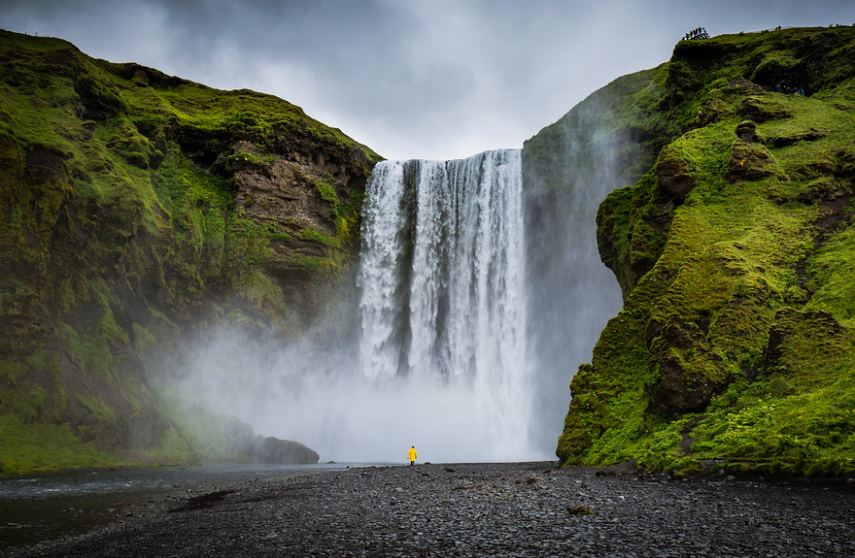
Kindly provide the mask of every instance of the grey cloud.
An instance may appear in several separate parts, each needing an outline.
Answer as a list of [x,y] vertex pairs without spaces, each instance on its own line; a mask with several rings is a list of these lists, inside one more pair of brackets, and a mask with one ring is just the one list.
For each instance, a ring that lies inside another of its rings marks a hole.
[[517,147],[542,127],[554,121],[591,92],[623,74],[654,66],[668,59],[675,43],[688,29],[701,25],[714,34],[758,30],[780,25],[823,25],[855,22],[855,4],[847,0],[746,2],[742,0],[724,0],[714,3],[677,0],[583,2],[568,0],[544,0],[524,3],[512,0],[420,0],[248,0],[240,2],[217,0],[140,0],[122,3],[103,0],[29,0],[25,2],[0,2],[0,28],[58,36],[73,42],[87,54],[116,61],[134,61],[223,89],[251,88],[278,95],[389,157],[455,158],[494,147]]

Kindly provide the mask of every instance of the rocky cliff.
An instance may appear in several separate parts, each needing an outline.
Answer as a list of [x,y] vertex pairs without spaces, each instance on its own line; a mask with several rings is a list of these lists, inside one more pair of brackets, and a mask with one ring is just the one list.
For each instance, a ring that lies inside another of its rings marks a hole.
[[[556,453],[564,464],[600,465],[635,459],[640,466],[682,474],[710,465],[731,470],[849,474],[855,471],[855,292],[855,226],[855,163],[854,80],[855,29],[834,27],[734,35],[677,43],[670,61],[655,69],[623,78],[604,88],[526,144],[527,175],[542,188],[560,191],[585,186],[567,172],[547,166],[568,151],[560,139],[576,134],[593,146],[609,137],[622,138],[608,159],[629,184],[611,193],[599,207],[597,234],[602,261],[613,270],[623,292],[624,307],[600,335],[591,362],[581,366],[571,382],[572,400]],[[595,159],[570,160],[589,175]]]
[[[160,380],[178,375],[191,346],[215,325],[227,324],[259,341],[301,333],[331,309],[356,252],[354,240],[365,184],[378,155],[339,132],[306,116],[301,109],[275,97],[244,90],[219,91],[134,64],[116,64],[88,57],[67,42],[0,31],[0,427],[5,471],[109,461],[122,452],[143,449],[128,460],[195,450],[187,426],[166,412],[172,394],[155,389]],[[222,428],[215,437],[229,438]]]

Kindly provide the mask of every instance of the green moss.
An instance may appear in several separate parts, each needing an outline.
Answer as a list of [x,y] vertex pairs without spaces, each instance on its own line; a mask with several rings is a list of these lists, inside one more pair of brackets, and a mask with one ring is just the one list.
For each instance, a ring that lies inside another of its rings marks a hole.
[[40,423],[24,424],[14,416],[0,416],[0,437],[3,441],[2,468],[0,476],[10,476],[29,471],[48,470],[69,467],[100,466],[104,467],[134,464],[134,462],[101,452],[96,448],[94,443],[83,443],[78,440],[68,423],[58,424]]
[[[53,378],[51,394],[52,398],[52,403],[51,407],[46,415],[46,420],[54,423],[59,422],[65,410],[66,410],[69,397],[62,382],[61,373],[58,362],[54,362]],[[58,361],[58,356],[55,360]]]
[[[855,392],[852,388],[852,374],[850,368],[842,373],[832,374],[836,379],[828,382],[819,390],[793,386],[789,383],[781,390],[781,381],[773,379],[757,384],[744,391],[735,404],[728,405],[704,421],[698,430],[699,437],[692,451],[732,459],[754,459],[761,463],[772,459],[785,463],[788,470],[808,473],[851,474],[855,469],[855,461],[852,457],[855,427],[851,412],[855,405]],[[843,368],[852,364],[851,349],[841,363]]]
[[[797,30],[765,35],[723,36],[705,42],[679,42],[670,63],[656,73],[667,75],[659,90],[660,112],[672,125],[653,124],[631,110],[625,111],[651,147],[659,145],[647,171],[635,186],[614,192],[603,202],[598,215],[598,242],[604,262],[613,269],[624,292],[625,308],[602,332],[590,365],[584,365],[571,384],[572,400],[557,452],[563,463],[601,465],[637,458],[640,466],[660,471],[695,471],[703,458],[721,460],[726,470],[850,474],[853,437],[853,330],[851,244],[853,156],[852,76],[843,70],[847,63],[835,56],[855,51],[853,30]],[[777,83],[806,88],[810,98],[775,93]],[[598,96],[620,99],[624,91],[604,89]],[[610,122],[616,111],[608,109],[599,122]]]
[[258,271],[244,278],[240,293],[249,303],[252,307],[265,315],[271,322],[277,318],[281,318],[292,313],[285,301],[285,297],[279,284],[266,274]]
[[27,368],[22,362],[8,361],[0,361],[0,378],[14,385],[17,379],[23,376],[27,372]]
[[306,240],[310,240],[322,245],[327,246],[335,245],[337,248],[338,242],[330,236],[310,228],[299,231],[299,238]]
[[136,322],[132,324],[134,335],[134,345],[136,350],[141,354],[145,354],[151,348],[156,347],[157,343],[157,338],[145,328]]
[[99,422],[110,425],[115,424],[116,420],[112,411],[97,396],[93,394],[86,396],[87,395],[76,394],[75,399]]
[[[285,337],[303,329],[294,324],[314,320],[323,309],[316,284],[332,285],[352,260],[362,198],[359,188],[380,156],[338,131],[308,117],[300,108],[275,97],[244,90],[220,91],[134,64],[117,64],[90,58],[66,42],[0,31],[0,169],[0,319],[4,327],[0,342],[0,411],[26,424],[74,419],[74,432],[82,439],[96,438],[102,450],[154,451],[159,431],[166,438],[156,459],[186,451],[172,441],[146,383],[154,376],[176,374],[189,353],[187,332],[204,332],[235,315],[250,333]],[[331,205],[330,218],[297,224],[235,206],[236,195],[249,175],[279,179],[293,175],[294,187],[305,189],[309,199]],[[120,427],[141,424],[148,448],[135,447]],[[300,164],[305,161],[326,161],[319,166]]]
[[252,165],[261,163],[261,160],[253,154],[243,150],[239,150],[227,157],[227,164],[229,169],[239,168],[247,164]]
[[339,199],[334,189],[327,183],[319,180],[315,180],[314,183],[315,188],[323,199],[335,208],[339,206]]
[[830,313],[843,325],[849,328],[855,328],[855,282],[851,281],[855,274],[855,230],[849,228],[831,236],[821,247],[819,251],[810,259],[812,283],[809,285],[815,289],[811,299],[806,306],[806,310],[822,310]]
[[110,374],[109,369],[113,358],[108,345],[108,337],[79,334],[74,328],[67,324],[58,324],[55,333],[56,337],[68,348],[70,360],[88,375],[94,375],[101,378],[107,378]]

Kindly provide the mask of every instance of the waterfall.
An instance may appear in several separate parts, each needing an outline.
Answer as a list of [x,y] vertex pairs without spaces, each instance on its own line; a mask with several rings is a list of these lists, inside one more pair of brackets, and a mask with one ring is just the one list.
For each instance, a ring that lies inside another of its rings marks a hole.
[[[406,390],[417,413],[422,402],[418,392],[403,386],[423,385],[467,408],[445,410],[462,416],[458,423],[448,423],[479,444],[478,455],[481,459],[520,459],[528,456],[528,432],[531,402],[530,372],[526,356],[526,301],[524,281],[525,264],[520,150],[497,150],[456,161],[385,161],[375,167],[369,182],[363,217],[361,267],[359,273],[361,323],[362,327],[359,355],[360,373],[380,390]],[[461,436],[460,432],[438,435]]]
[[456,161],[385,161],[374,166],[362,211],[360,267],[357,271],[358,300],[348,300],[341,311],[348,328],[344,335],[327,335],[323,329],[270,351],[259,351],[244,337],[228,330],[214,336],[183,379],[182,390],[252,424],[258,432],[305,443],[327,460],[403,464],[408,449],[415,444],[421,459],[434,462],[532,461],[551,458],[569,400],[568,383],[579,364],[590,359],[591,349],[607,320],[620,310],[620,292],[610,272],[598,260],[594,218],[599,201],[621,181],[613,174],[608,144],[580,154],[566,170],[571,187],[554,191],[542,187],[537,175],[522,189],[521,150],[493,151]]

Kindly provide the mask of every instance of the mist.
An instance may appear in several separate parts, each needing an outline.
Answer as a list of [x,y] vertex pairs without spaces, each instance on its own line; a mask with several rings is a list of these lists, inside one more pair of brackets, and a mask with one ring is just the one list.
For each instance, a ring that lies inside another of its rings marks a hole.
[[[441,462],[482,461],[516,461],[527,458],[546,458],[545,454],[536,452],[520,455],[516,446],[502,445],[494,411],[475,404],[474,386],[461,383],[451,386],[441,378],[397,378],[385,383],[366,378],[359,369],[355,343],[331,347],[318,340],[302,340],[265,352],[258,351],[244,337],[222,330],[200,351],[201,357],[192,364],[177,386],[186,397],[200,399],[218,411],[234,415],[253,426],[256,433],[304,443],[319,453],[322,461],[374,463],[403,463],[408,449],[415,444],[421,461]],[[485,436],[499,443],[485,448]]]
[[[612,102],[601,89],[589,97],[553,126],[560,132],[552,141],[556,147],[555,157],[545,169],[529,164],[524,175],[526,248],[526,279],[529,318],[527,338],[532,367],[537,369],[534,396],[537,401],[531,421],[530,440],[534,446],[554,450],[563,427],[571,396],[569,384],[581,364],[591,361],[593,349],[608,320],[617,315],[623,304],[620,288],[612,272],[601,261],[597,241],[597,212],[600,204],[612,190],[634,185],[640,177],[638,170],[628,170],[644,159],[637,142],[622,132],[610,130],[603,118]],[[557,190],[554,186],[555,181],[562,185]]]

